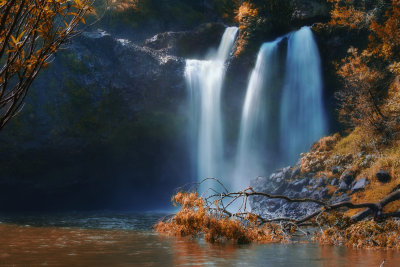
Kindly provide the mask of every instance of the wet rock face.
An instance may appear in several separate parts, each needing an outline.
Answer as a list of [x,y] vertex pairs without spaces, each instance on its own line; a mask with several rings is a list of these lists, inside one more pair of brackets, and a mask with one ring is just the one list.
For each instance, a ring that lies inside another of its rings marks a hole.
[[187,58],[204,58],[210,50],[210,49],[218,47],[219,42],[225,29],[225,25],[218,23],[208,23],[201,25],[192,31],[169,32],[161,33],[155,35],[144,42],[144,46],[159,51],[161,51],[170,55]]
[[376,175],[377,179],[382,183],[386,183],[390,181],[391,179],[391,177],[389,173],[385,170],[381,170],[376,173]]
[[335,166],[331,168],[333,169],[330,171],[334,174],[340,174],[342,172],[342,168],[339,166]]
[[342,174],[342,175],[340,179],[346,183],[347,185],[351,185],[354,180],[355,180],[356,176],[356,172],[352,171],[353,170],[348,170],[346,171]]
[[[173,107],[179,105],[186,98],[186,86],[183,78],[185,65],[184,59],[163,52],[140,46],[126,39],[119,39],[103,31],[85,32],[69,46],[67,50],[61,51],[49,67],[41,73],[34,83],[28,99],[27,97],[27,105],[34,107],[32,114],[24,108],[19,119],[24,122],[18,132],[22,135],[30,136],[31,146],[39,147],[43,145],[31,143],[40,140],[31,137],[38,132],[37,137],[52,146],[57,145],[54,139],[62,139],[67,132],[71,132],[69,121],[73,121],[78,117],[82,118],[102,115],[93,110],[101,104],[105,106],[101,111],[108,112],[111,119],[115,118],[134,119],[135,113],[157,105],[167,110],[173,110]],[[6,128],[3,134],[0,138],[0,142],[15,139],[11,134],[12,126]],[[77,129],[76,137],[83,142],[75,145],[83,145],[90,140],[83,140],[88,137],[83,129]],[[36,125],[34,133],[30,132],[30,116],[41,122]],[[56,129],[63,124],[62,129]],[[106,120],[110,118],[102,118]]]
[[358,179],[360,180],[355,181],[351,189],[352,192],[360,191],[364,189],[368,183],[368,182],[367,178],[363,177],[363,178]]
[[339,190],[341,191],[345,191],[349,189],[349,185],[343,180],[341,180],[339,184]]
[[[189,174],[188,168],[176,169],[176,163],[168,159],[173,159],[185,166],[190,166],[186,151],[184,131],[185,115],[180,108],[186,99],[186,85],[183,78],[185,65],[184,59],[156,50],[136,44],[126,39],[120,39],[105,32],[97,31],[86,33],[79,37],[66,49],[57,54],[55,60],[38,77],[33,84],[25,107],[19,115],[4,128],[0,137],[2,171],[0,175],[1,210],[5,209],[6,203],[12,208],[41,209],[45,210],[53,208],[52,203],[60,203],[59,198],[63,198],[66,207],[73,209],[104,209],[113,204],[112,210],[128,203],[141,203],[126,200],[137,191],[146,192],[165,191],[155,205],[168,205],[170,196],[175,188],[187,182]],[[80,207],[78,199],[86,199],[85,193],[91,191],[87,194],[89,206]],[[155,171],[154,162],[161,165]]]

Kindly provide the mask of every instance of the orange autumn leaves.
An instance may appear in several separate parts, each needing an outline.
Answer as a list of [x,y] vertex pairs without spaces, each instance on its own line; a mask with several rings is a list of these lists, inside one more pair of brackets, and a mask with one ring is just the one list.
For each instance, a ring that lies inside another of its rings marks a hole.
[[0,129],[18,112],[22,105],[24,99],[31,84],[42,67],[46,66],[58,49],[76,35],[76,29],[79,24],[85,23],[84,16],[89,13],[93,12],[92,5],[92,0],[15,0],[0,1],[0,119]]
[[258,17],[259,13],[258,9],[252,3],[248,2],[243,2],[235,11],[236,16],[235,17],[235,21],[239,24],[239,28],[241,32],[239,38],[238,38],[235,52],[235,56],[241,55],[245,49],[248,44],[251,33],[249,30],[252,27],[257,24]]
[[353,29],[363,27],[366,22],[367,15],[364,12],[356,9],[353,4],[354,0],[329,0],[327,1],[333,4],[333,8],[330,13],[331,13],[331,19],[330,24],[332,25],[345,26],[349,27]]
[[360,126],[369,130],[371,129],[384,134],[384,139],[391,139],[399,129],[397,121],[400,117],[400,109],[393,109],[393,106],[400,105],[400,96],[398,96],[398,83],[400,71],[400,0],[392,0],[390,4],[382,6],[376,4],[369,6],[363,2],[358,3],[352,0],[329,0],[333,5],[331,12],[332,20],[328,23],[333,27],[344,27],[361,32],[366,32],[368,36],[368,46],[362,49],[350,47],[347,56],[337,66],[339,76],[343,79],[344,89],[339,91],[337,95],[341,103],[339,114],[341,120],[352,127]]
[[186,236],[193,237],[203,236],[207,242],[216,243],[227,241],[232,241],[241,244],[249,243],[254,241],[263,243],[278,242],[284,241],[287,237],[278,225],[270,224],[263,227],[257,227],[254,222],[258,219],[253,215],[248,216],[245,222],[238,219],[232,219],[225,215],[210,211],[205,205],[205,201],[194,192],[178,192],[172,199],[173,203],[181,207],[180,211],[175,214],[174,217],[166,221],[159,222],[155,227],[156,231],[162,234],[184,237]]
[[330,227],[326,229],[321,233],[319,233],[312,239],[322,244],[335,245],[344,245],[348,247],[359,248],[373,248],[375,247],[400,249],[400,223],[396,220],[389,220],[385,222],[377,222],[373,220],[368,220],[359,222],[343,229],[339,229],[336,227]]

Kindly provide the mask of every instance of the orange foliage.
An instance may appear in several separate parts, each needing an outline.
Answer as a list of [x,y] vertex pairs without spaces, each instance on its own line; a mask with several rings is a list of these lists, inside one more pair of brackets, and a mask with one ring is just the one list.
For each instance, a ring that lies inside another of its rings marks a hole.
[[240,6],[235,13],[236,13],[236,15],[235,20],[239,23],[245,22],[247,20],[252,17],[256,17],[258,15],[258,11],[254,6],[254,5],[248,2],[243,2]]
[[331,14],[332,19],[329,24],[334,27],[348,27],[352,29],[362,29],[368,32],[369,36],[368,47],[360,52],[357,48],[352,47],[348,50],[349,55],[338,65],[338,74],[343,80],[345,89],[338,91],[337,96],[341,103],[339,114],[341,121],[352,127],[361,126],[365,130],[373,130],[381,135],[383,142],[387,142],[394,137],[400,129],[397,122],[400,117],[400,109],[396,108],[400,103],[400,96],[398,90],[398,79],[400,72],[400,56],[399,52],[400,46],[400,1],[392,0],[390,4],[381,6],[377,3],[367,5],[364,1],[358,2],[351,0],[328,0],[334,5]]
[[319,140],[313,144],[309,152],[301,154],[301,161],[300,166],[302,174],[303,173],[311,172],[315,173],[326,169],[326,162],[331,155],[332,150],[340,139],[341,138],[339,134],[335,134],[335,135],[324,137]]
[[386,19],[383,24],[379,24],[376,20],[373,20],[370,25],[370,29],[372,32],[370,36],[370,49],[372,53],[389,60],[394,56],[394,51],[399,47],[400,43],[400,1],[396,0],[392,0],[392,7],[385,12]]
[[336,144],[340,139],[340,134],[337,133],[331,136],[323,137],[312,145],[311,150],[311,151],[318,152],[328,152],[332,150]]
[[366,20],[367,16],[366,16],[365,12],[356,9],[354,5],[354,0],[327,0],[334,4],[334,9],[331,10],[331,21],[328,23],[333,26],[344,26],[349,27],[353,29],[362,27],[366,25]]
[[231,241],[241,244],[247,243],[255,241],[264,243],[281,242],[287,238],[283,231],[276,225],[272,224],[268,224],[262,227],[256,227],[257,216],[250,214],[245,220],[233,219],[218,213],[212,212],[206,208],[204,200],[194,192],[190,193],[186,192],[179,192],[172,198],[173,204],[181,206],[180,211],[175,214],[173,218],[164,222],[160,222],[154,226],[155,230],[161,234],[185,237],[185,236],[196,237],[203,235],[205,240],[212,243],[218,242]]
[[92,6],[93,0],[52,0],[38,1],[24,0],[10,1],[0,0],[0,65],[0,128],[4,126],[19,110],[22,106],[24,99],[31,84],[43,66],[45,67],[59,48],[77,34],[75,30],[79,23],[85,23],[84,16],[93,11]]
[[400,249],[400,222],[396,220],[389,220],[385,222],[377,222],[373,220],[369,220],[367,221],[362,221],[351,225],[342,229],[337,227],[330,227],[323,231],[323,233],[315,235],[314,240],[323,244],[336,245],[343,245],[356,248],[370,248],[374,247],[389,248],[395,248]]
[[[391,139],[396,131],[400,130],[396,121],[400,118],[400,109],[392,108],[400,105],[400,97],[393,82],[397,84],[400,71],[400,19],[400,1],[393,0],[387,5],[371,4],[367,5],[364,1],[358,2],[351,0],[329,0],[333,5],[330,26],[348,27],[352,29],[363,29],[368,31],[369,37],[368,47],[361,51],[354,47],[349,48],[349,56],[344,59],[338,67],[338,74],[344,81],[345,89],[338,92],[338,97],[342,104],[339,115],[342,121],[349,123],[351,127],[362,126],[366,129],[371,128],[383,134],[383,139]],[[385,94],[390,91],[389,95]]]
[[385,76],[379,71],[368,66],[368,57],[365,56],[366,51],[360,54],[356,48],[351,47],[348,51],[350,55],[342,60],[342,64],[338,70],[338,75],[343,78],[345,88],[346,89],[337,94],[342,102],[340,113],[340,117],[343,121],[347,121],[353,126],[364,126],[367,128],[381,129],[381,124],[385,119],[378,101],[378,94],[375,89],[377,83],[379,83]]
[[249,37],[250,37],[250,33],[248,32],[251,27],[256,24],[257,18],[259,14],[258,10],[252,3],[248,2],[243,2],[238,8],[235,12],[236,16],[235,15],[235,20],[239,25],[240,33],[239,38],[237,42],[237,46],[235,51],[235,55],[237,56],[243,52],[245,47],[247,46]]

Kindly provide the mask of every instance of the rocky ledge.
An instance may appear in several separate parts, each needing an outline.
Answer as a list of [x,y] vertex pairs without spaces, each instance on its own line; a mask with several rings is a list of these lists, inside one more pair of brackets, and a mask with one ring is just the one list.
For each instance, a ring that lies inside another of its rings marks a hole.
[[[277,170],[268,177],[259,177],[252,181],[251,185],[255,191],[267,193],[274,195],[284,195],[291,198],[309,198],[317,200],[321,200],[331,204],[350,200],[352,194],[365,188],[369,182],[367,178],[363,177],[355,180],[356,176],[354,172],[348,171],[341,172],[341,166],[335,166],[332,170],[332,176],[320,175],[312,173],[300,174],[300,165],[292,167],[288,167]],[[282,199],[270,199],[261,196],[257,196],[250,199],[250,203],[252,211],[266,218],[281,217],[298,218],[310,214],[320,207],[314,203],[290,203]],[[388,174],[383,171],[379,171],[376,176],[387,178]]]

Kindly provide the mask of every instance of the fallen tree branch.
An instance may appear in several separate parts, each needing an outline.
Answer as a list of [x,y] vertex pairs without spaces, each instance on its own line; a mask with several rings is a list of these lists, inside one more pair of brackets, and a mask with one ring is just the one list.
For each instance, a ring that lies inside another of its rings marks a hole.
[[[395,190],[389,195],[378,202],[374,203],[370,202],[362,203],[354,203],[350,201],[345,201],[332,204],[327,202],[310,198],[293,198],[283,195],[275,195],[264,192],[256,192],[251,186],[242,191],[234,192],[228,192],[222,182],[215,178],[207,178],[200,182],[199,185],[208,180],[213,180],[215,181],[224,188],[225,192],[219,193],[213,189],[215,193],[205,198],[207,205],[209,209],[223,213],[230,217],[238,217],[242,218],[253,213],[246,210],[247,206],[247,199],[252,196],[259,196],[271,199],[281,199],[291,203],[313,203],[321,206],[321,208],[302,218],[276,218],[268,219],[256,214],[257,218],[259,221],[260,225],[267,223],[278,222],[289,222],[294,223],[299,226],[313,219],[317,216],[324,212],[336,211],[342,208],[351,209],[360,209],[364,208],[364,210],[351,218],[355,222],[360,221],[372,215],[374,217],[378,219],[384,219],[394,217],[400,217],[400,212],[387,213],[383,213],[383,210],[386,205],[400,199],[400,189]],[[227,208],[240,198],[244,198],[244,205],[241,205],[237,213],[226,210]],[[230,198],[228,205],[224,206],[224,201]],[[244,211],[240,211],[242,206],[244,206]],[[218,207],[212,207],[213,205]]]

